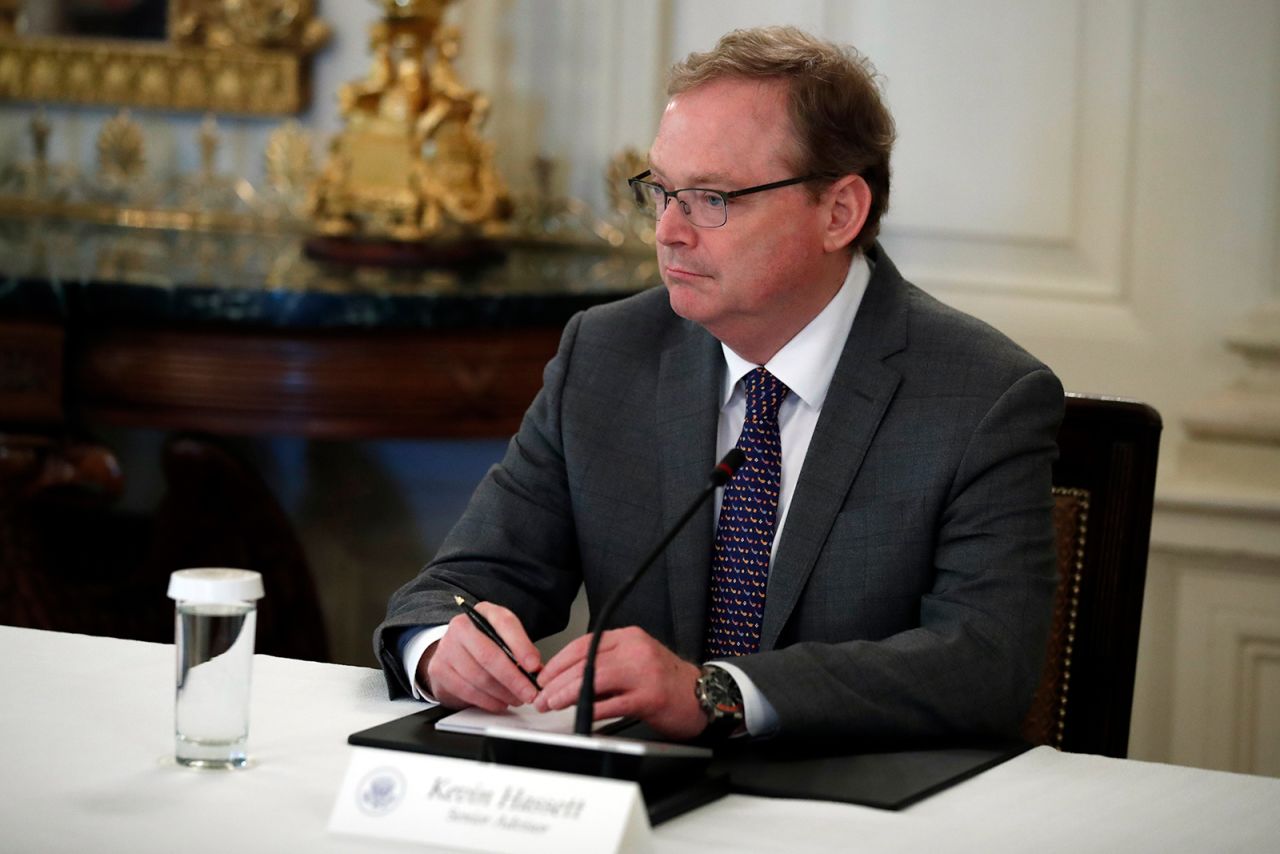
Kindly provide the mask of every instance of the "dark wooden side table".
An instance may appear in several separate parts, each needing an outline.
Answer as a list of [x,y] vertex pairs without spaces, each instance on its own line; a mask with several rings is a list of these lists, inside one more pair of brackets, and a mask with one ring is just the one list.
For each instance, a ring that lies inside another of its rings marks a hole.
[[[223,235],[126,229],[46,220],[0,220],[0,622],[162,639],[172,637],[169,622],[122,617],[118,627],[89,621],[88,614],[121,607],[135,587],[154,588],[176,566],[211,562],[270,563],[279,576],[260,613],[259,649],[303,657],[324,658],[323,633],[313,644],[297,644],[299,613],[316,633],[315,596],[300,545],[265,485],[217,440],[237,436],[288,435],[320,439],[506,437],[515,431],[571,314],[658,284],[653,259],[601,251],[512,245],[502,260],[468,268],[409,271],[337,266],[306,259],[300,237],[288,235]],[[101,476],[76,475],[65,458],[93,446],[110,463],[110,449],[92,443],[95,424],[159,429],[175,436],[162,461],[170,491],[152,519],[114,520]]]

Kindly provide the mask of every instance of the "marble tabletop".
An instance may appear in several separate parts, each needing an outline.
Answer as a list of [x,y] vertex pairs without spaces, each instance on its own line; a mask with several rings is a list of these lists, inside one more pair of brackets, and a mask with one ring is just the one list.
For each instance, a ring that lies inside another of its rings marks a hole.
[[304,236],[291,233],[221,233],[131,228],[52,219],[0,219],[0,317],[79,318],[90,324],[130,323],[144,325],[198,324],[290,330],[385,328],[406,329],[499,328],[539,325],[561,326],[574,312],[659,284],[652,253],[612,251],[606,247],[510,242],[496,244],[498,259],[461,265],[412,269],[349,265],[307,257]]

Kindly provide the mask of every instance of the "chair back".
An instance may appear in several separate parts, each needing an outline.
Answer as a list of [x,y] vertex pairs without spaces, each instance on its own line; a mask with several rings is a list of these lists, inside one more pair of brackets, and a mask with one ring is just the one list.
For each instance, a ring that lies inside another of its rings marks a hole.
[[1045,667],[1022,733],[1033,744],[1047,744],[1066,751],[1124,757],[1127,751],[1141,614],[1150,535],[1161,418],[1151,406],[1133,401],[1069,394],[1058,440],[1060,454],[1053,471],[1054,519],[1059,574]]

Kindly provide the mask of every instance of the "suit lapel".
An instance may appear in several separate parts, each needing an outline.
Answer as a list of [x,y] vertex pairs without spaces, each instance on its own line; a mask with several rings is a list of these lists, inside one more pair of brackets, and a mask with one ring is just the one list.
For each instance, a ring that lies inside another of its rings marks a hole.
[[[661,462],[662,534],[669,530],[706,484],[715,460],[719,402],[724,362],[718,341],[691,323],[681,341],[663,353],[656,398],[657,428]],[[701,654],[712,548],[713,506],[708,502],[667,549],[665,557],[676,653],[692,660]]]
[[771,571],[762,627],[761,650],[774,648],[814,567],[837,513],[842,507],[883,416],[899,385],[900,374],[882,362],[906,346],[907,307],[904,283],[888,257],[876,247],[874,270],[841,356],[812,437]]

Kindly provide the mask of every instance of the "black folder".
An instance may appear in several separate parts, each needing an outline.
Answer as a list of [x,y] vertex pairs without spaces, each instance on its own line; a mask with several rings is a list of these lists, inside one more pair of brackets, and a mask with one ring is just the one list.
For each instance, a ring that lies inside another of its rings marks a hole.
[[[738,741],[718,745],[714,759],[702,762],[647,756],[626,767],[595,765],[560,751],[491,739],[484,736],[440,731],[433,724],[451,711],[437,706],[349,735],[351,745],[399,750],[636,780],[640,785],[653,826],[731,792],[771,797],[835,801],[891,810],[901,809],[1026,751],[1028,744],[1012,740],[906,746],[860,746],[855,750],[833,749],[831,745]],[[641,723],[617,731],[617,735],[657,740]]]
[[1004,740],[949,745],[820,755],[810,749],[791,753],[784,749],[750,749],[718,757],[711,765],[712,772],[722,769],[728,773],[731,792],[770,797],[834,801],[897,811],[972,777],[1026,751],[1031,746],[1022,741]]

